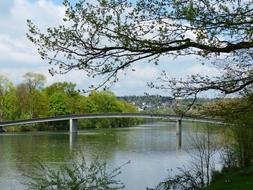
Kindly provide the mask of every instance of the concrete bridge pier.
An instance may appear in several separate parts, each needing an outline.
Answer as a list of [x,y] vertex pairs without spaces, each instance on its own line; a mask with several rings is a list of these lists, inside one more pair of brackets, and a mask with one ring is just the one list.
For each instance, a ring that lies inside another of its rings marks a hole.
[[69,131],[70,131],[69,138],[69,142],[70,150],[72,150],[77,143],[77,134],[78,130],[77,125],[77,119],[70,119],[69,122],[70,122],[70,126]]
[[77,133],[78,132],[77,123],[77,119],[70,119],[70,130],[69,128],[70,132],[71,133]]
[[177,149],[181,149],[182,141],[182,120],[180,119],[181,120],[177,120],[176,127],[176,140],[177,142],[176,141],[177,145]]

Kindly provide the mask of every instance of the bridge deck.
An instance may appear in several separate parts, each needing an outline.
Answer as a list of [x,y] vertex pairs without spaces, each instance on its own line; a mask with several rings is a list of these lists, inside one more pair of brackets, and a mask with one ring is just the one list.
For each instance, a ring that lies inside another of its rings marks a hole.
[[37,118],[25,120],[20,120],[4,122],[0,122],[0,127],[3,127],[17,125],[29,124],[46,122],[57,121],[61,121],[75,119],[96,118],[166,118],[171,120],[175,120],[192,121],[210,123],[219,124],[223,124],[223,122],[219,120],[207,119],[209,118],[201,117],[195,117],[187,116],[181,117],[176,115],[164,114],[160,114],[130,113],[103,113],[99,114],[89,114],[69,115],[60,116],[41,118]]

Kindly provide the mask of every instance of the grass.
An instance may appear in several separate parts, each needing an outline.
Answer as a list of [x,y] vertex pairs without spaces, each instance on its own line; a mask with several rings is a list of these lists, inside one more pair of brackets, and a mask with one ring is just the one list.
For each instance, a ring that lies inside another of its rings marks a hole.
[[230,169],[224,170],[221,172],[216,172],[214,173],[213,182],[207,187],[202,189],[205,190],[253,190],[253,167],[248,167],[250,168],[242,169]]

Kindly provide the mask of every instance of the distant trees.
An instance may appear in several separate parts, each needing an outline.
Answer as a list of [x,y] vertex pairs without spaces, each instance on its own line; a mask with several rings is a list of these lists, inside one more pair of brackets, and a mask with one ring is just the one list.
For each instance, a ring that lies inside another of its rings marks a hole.
[[116,98],[112,92],[108,91],[97,93],[99,92],[93,91],[90,95],[89,97],[94,104],[96,111],[94,111],[100,113],[98,112],[104,113],[122,112],[123,110],[122,111],[119,105],[118,107],[118,103],[116,99]]
[[51,94],[53,95],[49,97],[49,113],[51,116],[64,115],[70,114],[70,110],[68,109],[67,100],[67,96],[65,94],[58,92],[53,94]]
[[[23,83],[14,86],[6,77],[0,75],[0,121],[4,121],[18,119],[25,119],[41,117],[53,116],[71,114],[94,113],[137,112],[138,110],[132,105],[122,100],[118,100],[112,92],[106,91],[97,92],[95,91],[91,92],[89,96],[83,96],[76,88],[76,84],[65,82],[58,82],[46,87],[44,87],[46,80],[44,75],[36,73],[25,73]],[[80,127],[116,127],[129,126],[134,124],[138,121],[135,119],[101,119],[99,120],[86,120],[80,121]],[[67,125],[63,122],[59,122],[60,125],[55,128],[63,129],[61,125]],[[27,127],[26,130],[30,130]]]
[[17,112],[16,114],[17,118],[25,119],[29,119],[30,118],[29,111],[29,102],[28,98],[29,96],[28,89],[27,89],[25,84],[23,83],[16,85],[16,96],[18,100],[16,105],[17,107]]
[[[86,99],[84,103],[85,113],[113,113],[134,112],[138,112],[137,108],[131,104],[121,100],[117,100],[115,96],[112,92],[108,91],[104,91],[98,92],[94,91],[90,93],[90,94]],[[104,118],[105,119],[100,119],[86,120],[84,124],[88,127],[94,127],[94,125],[97,127],[124,127],[132,125],[133,125],[140,120],[137,119],[121,118],[114,119],[110,119]]]
[[31,93],[36,90],[42,89],[46,81],[46,77],[42,74],[30,72],[26,73],[23,77],[24,77],[24,85],[25,83],[27,87],[29,91],[30,93],[31,91]]
[[6,76],[0,75],[0,121],[9,120],[9,119],[13,119],[15,118],[14,115],[16,111],[16,107],[17,99],[15,95],[16,91],[15,87],[13,85],[7,78]]
[[23,89],[27,91],[27,95],[26,99],[29,106],[29,117],[32,118],[37,117],[40,115],[39,113],[42,108],[37,106],[39,104],[42,102],[42,97],[41,90],[43,87],[46,81],[46,77],[44,75],[36,73],[29,72],[24,75],[24,87],[27,89]]
[[64,82],[58,82],[54,83],[52,85],[48,86],[44,89],[44,92],[49,96],[50,96],[55,93],[63,93],[67,95],[69,97],[71,97],[79,95],[79,92],[74,88],[76,88],[76,84],[72,83]]

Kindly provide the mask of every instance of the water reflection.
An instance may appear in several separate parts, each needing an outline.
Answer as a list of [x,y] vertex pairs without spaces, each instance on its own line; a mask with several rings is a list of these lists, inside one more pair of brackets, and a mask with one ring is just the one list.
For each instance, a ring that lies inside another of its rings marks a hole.
[[72,133],[70,133],[69,136],[69,146],[71,152],[75,147],[77,145],[78,133],[76,132]]
[[[177,151],[175,123],[155,123],[157,124],[143,125],[131,128],[109,129],[95,129],[79,131],[78,134],[70,134],[67,132],[51,132],[4,134],[0,134],[0,189],[25,189],[20,183],[23,172],[27,173],[31,170],[31,166],[38,158],[43,161],[54,166],[60,165],[72,159],[78,159],[81,151],[88,161],[98,156],[109,164],[109,167],[114,168],[123,164],[130,160],[132,162],[122,168],[122,175],[118,176],[126,184],[126,190],[139,190],[154,186],[160,181],[166,177],[168,173],[167,169],[171,169],[188,164],[189,157],[185,150],[190,150],[189,143],[183,143],[181,151]],[[183,134],[182,139],[184,140],[190,134],[195,133],[193,124],[183,123]]]

